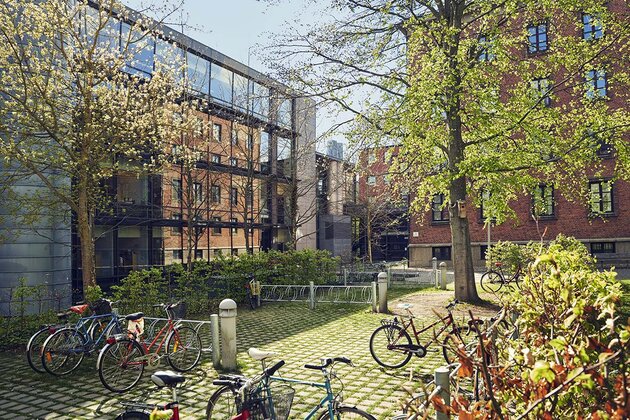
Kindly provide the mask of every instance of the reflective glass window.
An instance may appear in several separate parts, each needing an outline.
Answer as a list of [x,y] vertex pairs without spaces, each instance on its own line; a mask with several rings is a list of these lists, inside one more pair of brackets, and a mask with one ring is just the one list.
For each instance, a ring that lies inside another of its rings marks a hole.
[[232,83],[233,73],[229,70],[212,62],[211,67],[211,76],[210,95],[217,100],[227,103],[232,103]]

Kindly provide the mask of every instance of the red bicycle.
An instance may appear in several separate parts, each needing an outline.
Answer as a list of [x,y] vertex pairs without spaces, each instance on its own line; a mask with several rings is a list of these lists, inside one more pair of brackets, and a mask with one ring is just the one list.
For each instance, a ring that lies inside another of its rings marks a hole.
[[100,352],[97,362],[97,367],[101,381],[106,388],[112,391],[121,393],[127,391],[135,386],[143,375],[145,366],[156,367],[160,364],[161,359],[165,358],[173,369],[182,372],[189,371],[198,364],[201,354],[201,340],[197,332],[192,328],[182,325],[176,314],[184,311],[180,309],[186,305],[182,302],[174,304],[157,306],[164,308],[167,314],[166,323],[151,340],[143,341],[143,313],[136,313],[125,316],[131,327],[127,334],[120,334],[108,338],[107,343]]

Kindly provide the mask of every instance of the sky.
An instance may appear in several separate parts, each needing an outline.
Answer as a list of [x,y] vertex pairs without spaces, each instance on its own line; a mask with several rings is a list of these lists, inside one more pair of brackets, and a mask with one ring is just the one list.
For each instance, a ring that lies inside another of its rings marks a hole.
[[[268,1],[246,0],[184,0],[183,6],[168,20],[174,23],[185,22],[185,26],[174,24],[168,25],[175,29],[206,45],[226,55],[267,75],[268,70],[255,53],[255,46],[259,44],[266,45],[268,38],[267,33],[281,33],[288,22],[294,24],[298,21],[308,26],[314,23],[319,17],[316,3],[303,0],[274,0]],[[317,112],[317,129],[318,135],[334,124],[326,112]],[[152,0],[122,0],[125,4],[137,10],[141,10],[147,6],[164,3],[164,1]]]

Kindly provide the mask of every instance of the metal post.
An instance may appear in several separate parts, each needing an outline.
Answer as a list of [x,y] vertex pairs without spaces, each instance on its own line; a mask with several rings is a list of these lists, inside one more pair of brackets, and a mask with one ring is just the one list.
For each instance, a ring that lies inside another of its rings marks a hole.
[[379,313],[388,313],[387,302],[387,288],[388,284],[387,277],[387,272],[380,272],[378,275],[378,283],[379,305]]
[[437,258],[435,257],[434,257],[432,259],[432,264],[433,276],[436,289],[439,285],[438,268]]
[[212,351],[212,363],[215,368],[219,368],[220,366],[221,355],[220,348],[219,318],[219,314],[212,314],[210,317],[211,341]]
[[389,265],[387,268],[387,282],[388,286],[391,285],[391,268]]
[[[450,382],[449,378],[450,374],[450,371],[448,367],[440,367],[435,370],[434,374],[435,386],[442,388],[439,394],[443,399],[446,407],[450,406]],[[436,420],[448,420],[450,415],[437,411],[436,414]]]
[[377,282],[372,282],[372,310],[375,314],[377,311],[378,298],[377,295]]
[[446,262],[442,262],[439,264],[440,270],[440,289],[445,290],[446,290],[447,279],[447,275]]
[[220,325],[221,331],[221,364],[224,369],[232,370],[236,369],[236,325],[237,305],[235,301],[231,299],[224,299],[219,306],[219,315],[221,319]]
[[344,267],[343,270],[344,286],[347,286],[348,270],[348,269]]
[[310,309],[314,309],[315,307],[315,288],[314,283],[315,282],[311,281],[309,283],[309,307]]

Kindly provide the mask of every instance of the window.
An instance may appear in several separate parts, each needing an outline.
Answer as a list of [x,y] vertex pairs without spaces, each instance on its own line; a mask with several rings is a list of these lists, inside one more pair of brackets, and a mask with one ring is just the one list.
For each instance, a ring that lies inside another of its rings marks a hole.
[[238,249],[236,248],[232,248],[231,251],[231,255],[234,256],[238,256]]
[[486,35],[479,35],[478,42],[479,46],[478,48],[479,52],[477,57],[479,61],[491,61],[496,57],[491,51],[491,43]]
[[238,159],[233,157],[231,158],[230,159],[230,166],[235,167],[239,166],[238,165]]
[[[181,223],[178,223],[177,226],[173,226],[171,229],[171,233],[174,235],[181,235],[182,231],[182,228]],[[182,214],[180,213],[172,213],[171,218],[173,220],[181,221],[182,219]]]
[[554,188],[552,185],[540,184],[536,189],[534,193],[533,202],[533,215],[540,217],[550,217],[555,215],[554,198]]
[[182,199],[182,184],[181,180],[176,179],[172,179],[172,201],[175,202],[180,202]]
[[254,229],[253,231],[254,219],[252,218],[248,218],[249,230],[249,234],[253,234]]
[[186,73],[187,79],[187,87],[192,90],[204,94],[208,94],[209,90],[209,69],[210,63],[206,60],[188,51],[186,55],[187,61],[187,69]]
[[588,140],[591,147],[595,149],[597,156],[603,158],[610,157],[613,152],[613,146],[604,139],[598,136],[594,131],[589,129],[586,134]]
[[238,227],[235,225],[238,223],[238,219],[236,218],[231,218],[230,221],[232,225],[231,230],[232,233],[234,234],[238,233]]
[[194,199],[195,203],[202,203],[204,194],[203,193],[203,186],[202,184],[198,182],[194,182],[193,185],[193,191]]
[[215,249],[214,248],[213,253],[215,257],[219,257],[222,256],[222,250],[220,249]]
[[601,253],[615,253],[616,251],[614,242],[594,242],[590,244],[591,248],[591,252],[592,254]]
[[530,25],[528,28],[528,51],[530,54],[542,52],[547,51],[548,47],[547,27],[547,23],[543,23],[536,25]]
[[231,205],[238,205],[238,189],[236,188],[231,188],[230,193],[230,201]]
[[214,164],[220,164],[221,162],[221,156],[218,154],[211,154],[211,162]]
[[211,234],[216,236],[217,235],[221,235],[222,233],[222,229],[220,226],[216,226],[215,223],[219,223],[221,222],[221,218],[219,217],[212,217],[211,219],[213,223],[213,225],[211,229]]
[[548,78],[538,78],[531,81],[530,83],[534,96],[534,100],[539,100],[546,107],[550,106],[551,102],[551,99],[549,95],[550,91],[550,83]]
[[238,143],[238,132],[236,129],[232,129],[231,134],[231,141],[232,145],[237,145]]
[[211,199],[212,203],[220,203],[221,199],[221,189],[219,185],[212,185],[211,188]]
[[253,196],[254,196],[252,187],[250,186],[248,186],[246,190],[245,196],[246,200],[246,204],[249,209],[252,209],[253,207]]
[[586,97],[590,99],[594,99],[606,97],[607,93],[607,82],[606,71],[602,69],[594,69],[586,72]]
[[252,134],[248,134],[247,137],[247,149],[249,150],[253,150],[254,140],[253,136]]
[[597,180],[589,182],[590,198],[590,212],[595,215],[600,214],[609,214],[613,213],[613,186],[611,181]]
[[172,256],[173,260],[182,260],[183,258],[183,250],[179,249],[177,250],[173,250],[172,252]]
[[480,245],[480,260],[482,260],[482,261],[487,259],[488,247],[488,245]]
[[582,14],[582,23],[583,27],[582,32],[582,38],[588,41],[602,38],[603,32],[601,22],[598,16],[593,15],[584,13],[586,14]]
[[439,247],[432,247],[432,257],[434,257],[438,260],[441,260],[446,261],[451,260],[451,247],[449,246],[443,246]]
[[213,139],[218,142],[220,142],[221,141],[222,127],[220,124],[214,123],[213,126]]
[[371,164],[375,162],[376,162],[376,152],[374,151],[370,151],[368,155],[368,163]]
[[291,99],[283,99],[285,100],[280,99],[280,102],[278,108],[277,121],[280,126],[286,128],[292,128],[292,103]]
[[203,259],[203,250],[195,250],[195,259]]
[[434,194],[433,198],[431,206],[432,206],[432,220],[438,222],[444,221],[448,221],[449,219],[448,207],[445,206],[444,199],[445,199],[444,194]]
[[232,103],[232,91],[233,73],[227,69],[217,64],[213,63],[211,65],[210,96],[222,102],[228,103]]
[[367,180],[367,184],[371,186],[377,185],[376,184],[376,176],[368,176]]

